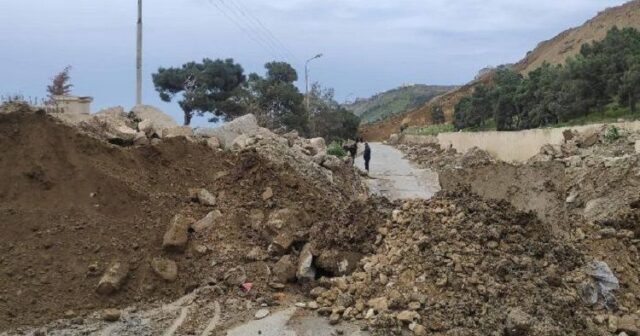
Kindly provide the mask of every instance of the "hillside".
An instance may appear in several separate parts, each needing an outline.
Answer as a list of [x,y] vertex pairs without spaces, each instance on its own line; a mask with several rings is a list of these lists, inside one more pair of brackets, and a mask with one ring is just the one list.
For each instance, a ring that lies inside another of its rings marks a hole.
[[[623,5],[606,9],[580,26],[566,30],[549,40],[540,43],[521,60],[514,65],[514,69],[521,73],[526,74],[545,62],[556,64],[562,64],[569,56],[575,56],[579,51],[582,44],[603,39],[608,31],[615,26],[620,28],[631,27],[640,29],[640,0],[633,0]],[[437,104],[442,105],[448,122],[452,119],[454,108],[460,99],[471,94],[475,85],[481,82],[488,82],[492,77],[492,73],[486,73],[479,80],[475,80],[466,85],[448,92],[418,108],[383,122],[362,126],[360,132],[365,139],[376,140],[386,139],[389,135],[398,131],[401,124],[405,123],[409,125],[423,125],[430,122],[430,111]]]
[[391,116],[417,108],[423,105],[435,97],[456,88],[452,86],[437,86],[417,84],[419,85],[404,86],[381,93],[365,99],[358,99],[353,103],[343,105],[349,110],[361,118],[363,123],[369,123],[384,120]]

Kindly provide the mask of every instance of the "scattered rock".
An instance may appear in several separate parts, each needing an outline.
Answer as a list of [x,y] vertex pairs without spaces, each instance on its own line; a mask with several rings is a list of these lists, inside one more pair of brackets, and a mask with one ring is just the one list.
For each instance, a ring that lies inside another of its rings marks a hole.
[[105,295],[110,295],[118,291],[127,279],[129,272],[129,267],[126,263],[122,262],[115,262],[109,266],[104,274],[100,280],[96,290],[98,294]]
[[265,202],[273,197],[273,191],[271,187],[267,187],[263,194],[262,193],[262,198]]
[[210,212],[203,218],[192,225],[191,224],[191,228],[196,232],[202,232],[214,227],[216,223],[220,223],[220,222],[223,217],[222,213],[218,209]]
[[388,310],[388,302],[386,297],[380,297],[369,300],[367,304],[369,307],[373,309],[377,312],[384,312]]
[[215,206],[216,202],[216,197],[209,192],[208,190],[201,188],[194,188],[196,189],[191,189],[189,190],[190,198],[195,201],[197,201],[201,204],[208,206]]
[[188,241],[188,230],[191,225],[191,220],[186,217],[182,215],[178,214],[172,220],[163,238],[163,248],[168,251],[183,252],[186,248]]
[[121,316],[121,311],[117,309],[105,309],[102,314],[103,321],[104,320],[108,322],[114,322],[119,320]]
[[400,311],[396,317],[399,321],[407,324],[410,323],[419,318],[419,314],[418,313],[414,311],[405,310],[401,312]]
[[155,274],[164,280],[170,282],[176,281],[178,274],[178,268],[176,262],[172,260],[161,258],[154,258],[151,263],[152,268]]
[[254,316],[256,320],[257,319],[262,319],[266,317],[270,314],[270,311],[267,309],[261,309],[257,311]]
[[303,248],[301,252],[299,257],[296,275],[299,281],[304,282],[309,282],[314,280],[316,275],[316,271],[313,265],[313,256],[310,244],[306,244]]
[[289,233],[284,232],[275,237],[269,247],[269,251],[275,255],[282,255],[286,253],[292,245],[294,241],[293,237]]
[[318,257],[316,261],[317,267],[335,276],[339,276],[351,274],[356,268],[363,255],[358,253],[337,251],[338,250],[324,250]]
[[276,280],[283,283],[289,282],[293,282],[297,279],[296,271],[297,273],[296,260],[293,256],[289,255],[285,255],[279,259],[277,263],[273,267],[273,275]]

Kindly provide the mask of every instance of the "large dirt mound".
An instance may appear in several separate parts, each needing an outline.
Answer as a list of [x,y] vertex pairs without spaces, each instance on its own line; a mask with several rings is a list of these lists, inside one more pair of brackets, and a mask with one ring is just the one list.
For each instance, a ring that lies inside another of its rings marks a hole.
[[[239,290],[233,279],[234,272],[241,273],[242,281],[255,282],[254,292],[270,291],[268,284],[274,281],[269,270],[281,256],[268,251],[278,233],[291,234],[291,245],[279,252],[297,256],[302,245],[308,242],[320,253],[328,246],[366,253],[371,249],[361,244],[375,236],[375,227],[385,219],[350,192],[359,181],[354,170],[346,165],[331,172],[335,183],[321,183],[299,174],[286,162],[272,162],[254,148],[238,151],[213,150],[206,145],[181,137],[164,139],[145,146],[118,147],[88,136],[58,122],[45,114],[21,112],[0,115],[0,215],[3,233],[0,237],[0,330],[22,325],[38,325],[56,318],[77,316],[100,309],[176,298],[202,285],[218,285],[222,292]],[[185,252],[179,253],[163,250],[163,237],[175,215],[180,214],[190,222],[204,218],[209,213],[216,219],[211,228],[196,232],[191,228]],[[112,295],[100,295],[95,291],[101,276],[116,261],[129,266],[128,277],[121,289]],[[178,269],[177,280],[164,281],[150,267],[155,257],[174,261]],[[204,188],[216,197],[215,206],[204,205],[189,197],[191,188]],[[294,228],[287,217],[271,220],[287,210],[297,215]]]

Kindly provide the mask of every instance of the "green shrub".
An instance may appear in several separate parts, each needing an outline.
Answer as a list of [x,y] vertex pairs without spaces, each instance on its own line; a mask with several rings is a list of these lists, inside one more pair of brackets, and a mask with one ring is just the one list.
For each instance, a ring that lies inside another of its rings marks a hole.
[[619,130],[616,126],[613,126],[609,127],[605,135],[605,140],[608,142],[613,142],[621,138],[621,135]]
[[329,155],[333,155],[339,157],[344,157],[348,155],[347,153],[342,146],[342,141],[334,141],[328,146],[327,150],[327,154]]

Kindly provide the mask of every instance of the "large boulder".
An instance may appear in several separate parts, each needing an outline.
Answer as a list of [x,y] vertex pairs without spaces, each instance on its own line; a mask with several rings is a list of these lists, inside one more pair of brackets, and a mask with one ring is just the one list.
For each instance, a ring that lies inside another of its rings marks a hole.
[[248,113],[247,115],[237,118],[232,121],[228,122],[217,128],[199,128],[194,131],[198,135],[217,138],[223,148],[230,148],[236,138],[241,135],[252,135],[260,133],[261,130],[254,115]]
[[162,131],[161,137],[163,138],[184,137],[190,137],[194,134],[192,129],[188,126],[173,126],[175,127],[164,128]]
[[[141,123],[138,126],[140,131],[144,131],[149,136],[156,135],[161,136],[162,130],[166,128],[171,128],[179,126],[171,116],[152,106],[146,105],[136,105],[131,111],[131,115]],[[145,130],[142,129],[144,126]]]

